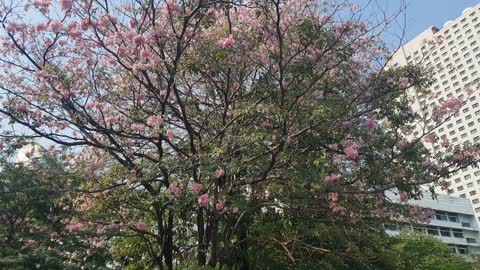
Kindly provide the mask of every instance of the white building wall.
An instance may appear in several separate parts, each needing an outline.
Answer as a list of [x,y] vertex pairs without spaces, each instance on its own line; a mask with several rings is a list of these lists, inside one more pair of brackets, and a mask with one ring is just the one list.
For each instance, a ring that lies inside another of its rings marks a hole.
[[[405,65],[409,63],[421,63],[435,68],[434,78],[436,81],[432,88],[437,97],[432,99],[413,93],[412,108],[418,111],[422,104],[433,107],[451,98],[460,98],[466,101],[465,105],[457,116],[453,117],[442,126],[436,130],[437,136],[441,138],[438,143],[431,146],[434,151],[438,151],[441,147],[439,144],[444,137],[454,145],[475,144],[480,142],[480,89],[476,86],[480,81],[480,4],[464,10],[461,16],[454,20],[446,22],[442,29],[432,26],[404,46],[392,56],[391,65]],[[456,173],[449,179],[450,187],[447,191],[437,190],[437,191],[465,198],[469,198],[474,207],[475,215],[480,219],[480,168],[470,167]],[[434,47],[429,46],[424,42],[440,36],[444,38],[443,43]],[[464,91],[467,87],[474,91],[470,96]]]

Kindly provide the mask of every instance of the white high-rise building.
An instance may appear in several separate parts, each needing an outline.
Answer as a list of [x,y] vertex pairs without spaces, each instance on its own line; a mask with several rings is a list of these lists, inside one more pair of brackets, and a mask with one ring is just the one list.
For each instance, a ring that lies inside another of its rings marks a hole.
[[[432,89],[437,96],[433,98],[416,93],[414,98],[413,109],[418,111],[425,107],[432,107],[453,98],[460,98],[466,102],[457,115],[451,118],[434,132],[440,138],[439,143],[431,146],[435,152],[441,148],[440,142],[446,138],[452,145],[480,144],[480,89],[477,85],[480,81],[480,4],[463,11],[461,16],[454,20],[446,22],[441,29],[432,26],[406,44],[394,54],[390,63],[395,66],[410,63],[421,63],[434,68],[434,82]],[[449,179],[450,187],[445,192],[451,195],[470,199],[477,217],[480,221],[480,168],[470,167],[457,172]],[[429,40],[443,41],[434,46],[428,44]],[[470,94],[465,89],[470,89],[474,92]],[[432,121],[426,124],[433,125]]]

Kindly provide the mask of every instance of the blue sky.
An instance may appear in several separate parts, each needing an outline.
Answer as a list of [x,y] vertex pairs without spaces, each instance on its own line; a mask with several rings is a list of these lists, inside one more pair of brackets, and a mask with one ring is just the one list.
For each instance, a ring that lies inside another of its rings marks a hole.
[[[479,0],[406,0],[407,6],[406,12],[407,20],[407,37],[410,39],[416,36],[428,27],[432,25],[442,28],[444,22],[459,17],[465,8],[474,6],[480,2]],[[393,1],[400,2],[400,0],[387,0],[393,2]],[[376,0],[379,1],[386,1],[384,0]]]
[[396,23],[392,24],[387,31],[383,31],[383,38],[390,46],[395,48],[398,44],[399,40],[399,36],[404,36],[402,31],[405,27],[405,34],[403,39],[403,43],[410,40],[431,26],[434,25],[441,28],[446,21],[454,19],[460,16],[465,8],[474,6],[480,2],[480,0],[346,0],[352,3],[358,3],[360,7],[364,7],[362,18],[368,21],[383,21],[383,10],[389,18],[394,14],[397,14],[402,7],[407,7],[400,15],[396,17]]

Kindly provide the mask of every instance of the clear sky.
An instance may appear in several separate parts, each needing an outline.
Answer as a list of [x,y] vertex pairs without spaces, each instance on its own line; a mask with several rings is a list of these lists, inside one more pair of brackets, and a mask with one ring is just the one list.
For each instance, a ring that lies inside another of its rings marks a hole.
[[[480,0],[407,0],[406,3],[407,7],[406,12],[407,19],[406,23],[407,29],[407,37],[410,39],[422,32],[428,27],[432,25],[442,28],[444,22],[454,19],[460,16],[463,10],[466,8],[474,6],[480,2]],[[399,2],[402,0],[386,0],[389,1],[395,1]]]
[[[395,23],[391,24],[382,35],[385,41],[393,48],[399,45],[400,39],[399,37],[402,36],[402,43],[409,41],[432,25],[442,28],[445,22],[459,17],[464,9],[470,7],[474,6],[480,2],[480,0],[345,0],[352,3],[356,3],[363,8],[362,14],[363,19],[372,22],[383,21],[385,14],[387,18],[396,17]],[[402,33],[405,28],[405,34]]]

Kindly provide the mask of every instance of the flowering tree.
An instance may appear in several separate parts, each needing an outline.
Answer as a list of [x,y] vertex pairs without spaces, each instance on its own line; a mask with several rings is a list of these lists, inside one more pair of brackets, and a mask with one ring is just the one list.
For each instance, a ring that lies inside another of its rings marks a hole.
[[[79,217],[68,219],[67,231],[72,234],[95,231],[100,236],[110,230],[120,230],[124,236],[137,235],[144,248],[124,250],[133,243],[116,238],[110,251],[123,258],[134,256],[129,251],[141,252],[139,260],[148,256],[148,265],[170,269],[195,257],[198,265],[249,265],[242,253],[253,246],[269,245],[273,253],[280,252],[289,264],[296,264],[305,250],[314,254],[361,260],[354,240],[335,243],[324,235],[328,230],[307,237],[306,233],[319,224],[339,230],[345,237],[353,226],[377,233],[383,218],[424,219],[427,213],[418,207],[390,204],[383,191],[396,188],[406,199],[417,196],[420,184],[439,185],[451,173],[476,162],[479,153],[475,147],[454,150],[446,145],[442,153],[433,153],[423,145],[424,141],[435,142],[432,130],[458,111],[462,101],[454,100],[431,113],[421,114],[410,109],[410,91],[420,91],[428,95],[429,78],[420,67],[386,68],[390,53],[378,37],[386,22],[374,25],[362,22],[355,6],[331,1],[176,1],[62,1],[36,0],[22,3],[2,1],[2,47],[0,52],[3,106],[0,111],[5,118],[29,131],[25,136],[45,138],[59,145],[73,147],[82,154],[70,155],[70,165],[89,177],[83,188],[89,193],[78,193],[71,203]],[[264,219],[272,221],[291,220],[298,225],[267,236],[254,225]],[[314,223],[301,227],[304,217]],[[437,124],[432,127],[425,125],[431,119]],[[414,133],[421,122],[426,127]],[[12,131],[6,137],[19,136]]]

